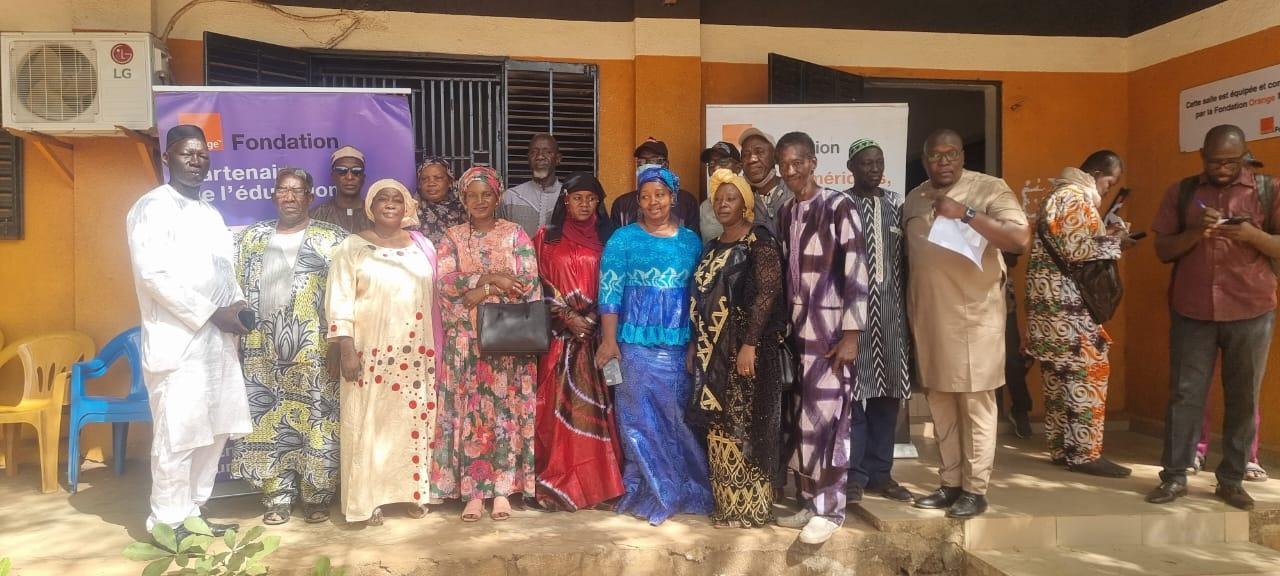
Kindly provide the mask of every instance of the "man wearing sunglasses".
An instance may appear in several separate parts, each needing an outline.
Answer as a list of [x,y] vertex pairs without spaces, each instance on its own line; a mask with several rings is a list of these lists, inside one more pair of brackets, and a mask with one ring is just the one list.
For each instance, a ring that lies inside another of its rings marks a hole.
[[373,227],[365,211],[362,198],[365,181],[365,155],[353,146],[342,146],[331,155],[331,178],[335,190],[331,199],[323,203],[312,211],[311,218],[336,225],[350,233],[357,233]]
[[[650,136],[635,149],[634,156],[637,176],[646,168],[654,166],[669,168],[667,144]],[[619,196],[613,203],[609,215],[617,229],[638,221],[639,194],[637,189]],[[695,196],[690,192],[682,188],[677,193],[676,202],[671,211],[680,219],[681,225],[697,233],[699,232],[699,206]]]

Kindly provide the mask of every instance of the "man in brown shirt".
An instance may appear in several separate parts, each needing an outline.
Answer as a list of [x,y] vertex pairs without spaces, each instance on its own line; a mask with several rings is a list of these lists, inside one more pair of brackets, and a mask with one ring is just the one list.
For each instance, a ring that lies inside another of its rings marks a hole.
[[1149,503],[1168,503],[1186,494],[1186,469],[1192,465],[1206,399],[1219,349],[1223,360],[1222,377],[1224,393],[1224,457],[1216,472],[1218,484],[1215,494],[1229,504],[1247,510],[1255,504],[1242,486],[1249,446],[1256,432],[1254,415],[1271,339],[1276,303],[1277,282],[1269,259],[1280,256],[1280,238],[1267,228],[1280,220],[1273,179],[1269,203],[1264,202],[1253,173],[1243,167],[1247,150],[1245,135],[1236,125],[1218,125],[1208,132],[1201,150],[1204,172],[1185,184],[1190,195],[1185,198],[1181,181],[1167,190],[1152,228],[1156,235],[1156,253],[1162,261],[1175,263],[1171,282],[1170,399],[1166,415],[1161,484],[1146,497]]
[[365,211],[362,196],[365,180],[365,159],[363,153],[352,146],[342,146],[331,155],[331,175],[335,190],[332,198],[311,211],[311,218],[334,224],[352,234],[371,228],[372,223]]

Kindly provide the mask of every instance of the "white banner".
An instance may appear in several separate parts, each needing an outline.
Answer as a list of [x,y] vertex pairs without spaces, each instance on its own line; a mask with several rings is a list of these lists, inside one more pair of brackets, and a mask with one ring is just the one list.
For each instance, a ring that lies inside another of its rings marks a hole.
[[1280,112],[1280,65],[1276,65],[1188,89],[1181,92],[1179,118],[1180,150],[1184,152],[1196,151],[1201,148],[1205,134],[1215,125],[1232,124],[1241,127],[1249,141],[1274,137],[1279,134],[1276,119]]
[[770,135],[775,141],[787,132],[800,131],[807,133],[815,141],[817,157],[816,179],[820,185],[842,191],[853,186],[853,178],[846,167],[848,145],[858,139],[869,138],[881,145],[885,158],[885,170],[881,187],[905,194],[908,190],[901,189],[905,179],[908,107],[905,103],[889,104],[811,104],[789,105],[707,105],[706,110],[706,147],[722,140],[738,145],[738,136],[748,128],[754,127]]

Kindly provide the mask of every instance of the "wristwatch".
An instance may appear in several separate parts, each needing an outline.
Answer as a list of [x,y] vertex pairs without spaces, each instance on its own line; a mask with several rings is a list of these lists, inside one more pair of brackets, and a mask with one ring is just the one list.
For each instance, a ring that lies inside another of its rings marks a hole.
[[966,207],[964,214],[960,220],[963,223],[968,223],[972,221],[978,214],[976,210],[972,207]]

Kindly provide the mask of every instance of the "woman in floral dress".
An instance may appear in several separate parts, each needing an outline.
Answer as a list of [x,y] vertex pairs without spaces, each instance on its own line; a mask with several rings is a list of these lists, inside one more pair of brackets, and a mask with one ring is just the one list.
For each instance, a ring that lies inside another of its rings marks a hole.
[[458,181],[469,222],[449,229],[440,245],[440,287],[445,338],[445,379],[441,391],[441,411],[435,442],[431,486],[434,498],[461,498],[465,503],[462,519],[471,523],[481,518],[485,499],[493,498],[491,518],[504,521],[511,516],[508,496],[518,493],[531,500],[535,494],[534,451],[536,356],[481,356],[478,349],[476,310],[481,303],[508,303],[538,301],[542,296],[534,247],[525,232],[515,223],[495,217],[504,187],[492,167],[470,168]]

